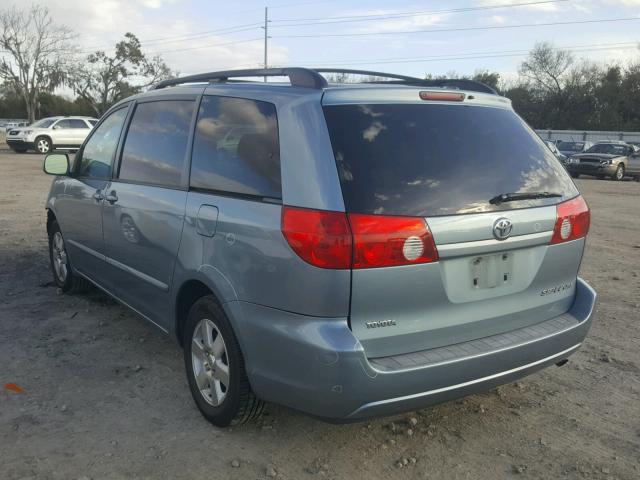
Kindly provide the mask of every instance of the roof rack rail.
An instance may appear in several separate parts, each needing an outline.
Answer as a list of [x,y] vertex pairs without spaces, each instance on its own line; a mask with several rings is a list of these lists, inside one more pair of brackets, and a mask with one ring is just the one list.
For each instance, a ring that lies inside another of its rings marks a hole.
[[391,79],[390,81],[376,80],[372,80],[364,83],[397,84],[431,87],[447,87],[475,91],[485,93],[498,94],[493,88],[481,82],[467,79],[424,79],[396,74],[364,70],[325,68],[315,68],[314,70],[319,73],[340,73],[365,75]]
[[161,89],[165,87],[189,83],[215,82],[213,81],[224,82],[234,78],[249,77],[261,77],[288,76],[292,86],[321,89],[327,86],[327,80],[314,70],[305,68],[293,67],[291,68],[278,68],[256,69],[235,70],[211,72],[193,75],[161,81],[150,88],[153,90]]

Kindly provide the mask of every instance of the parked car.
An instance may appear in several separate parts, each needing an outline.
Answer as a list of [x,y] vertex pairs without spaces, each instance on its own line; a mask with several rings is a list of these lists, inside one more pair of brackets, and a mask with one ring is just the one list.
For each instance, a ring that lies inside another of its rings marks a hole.
[[581,175],[590,175],[595,176],[601,179],[608,177],[618,181],[623,180],[627,176],[633,177],[637,180],[640,179],[640,155],[634,146],[621,141],[608,141],[597,143],[582,154],[572,155],[567,162],[567,168],[573,178],[577,178]]
[[75,150],[79,148],[91,130],[98,120],[90,117],[48,117],[40,120],[27,127],[13,128],[9,131],[6,137],[6,142],[13,151],[21,153],[31,150],[44,154],[56,149]]
[[575,154],[581,153],[589,149],[594,143],[587,141],[566,141],[560,140],[556,142],[556,146],[561,153],[567,158]]
[[[596,294],[578,275],[591,212],[568,175],[543,142],[512,109],[510,102],[482,83],[460,80],[429,80],[364,71],[378,81],[370,84],[328,84],[318,69],[286,68],[208,73],[164,81],[151,90],[123,100],[106,113],[79,150],[72,168],[65,153],[46,156],[43,169],[55,177],[46,205],[51,266],[56,285],[67,293],[78,292],[91,282],[178,340],[182,347],[189,386],[197,407],[208,420],[219,426],[241,423],[259,415],[265,401],[278,403],[332,421],[348,421],[403,412],[492,388],[553,364],[561,365],[580,347],[590,326]],[[261,82],[264,76],[287,76],[291,84]],[[256,82],[226,82],[237,77],[258,77]]]
[[559,151],[554,142],[546,140],[545,143],[547,146],[556,157],[559,160],[564,164],[567,158],[566,156]]
[[29,123],[25,121],[26,122],[10,122],[3,125],[4,129],[7,133],[11,130],[15,128],[24,127],[29,125]]

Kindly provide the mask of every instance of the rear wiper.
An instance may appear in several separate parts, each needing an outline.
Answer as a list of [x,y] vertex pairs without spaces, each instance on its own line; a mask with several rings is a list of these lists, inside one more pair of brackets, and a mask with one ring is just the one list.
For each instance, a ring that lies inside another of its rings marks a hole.
[[490,199],[488,203],[496,205],[507,202],[522,200],[534,199],[549,198],[562,197],[562,195],[558,193],[548,192],[530,192],[526,193],[506,193],[498,195]]

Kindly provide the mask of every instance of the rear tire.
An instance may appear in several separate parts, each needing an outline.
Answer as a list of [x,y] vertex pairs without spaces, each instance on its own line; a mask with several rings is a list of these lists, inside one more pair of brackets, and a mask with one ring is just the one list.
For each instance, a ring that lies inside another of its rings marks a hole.
[[616,181],[621,181],[624,179],[625,173],[625,169],[623,164],[619,164],[617,167],[612,179]]
[[218,427],[243,424],[260,416],[264,407],[264,402],[254,395],[246,374],[243,357],[238,341],[224,312],[211,294],[198,299],[191,308],[184,328],[184,360],[190,390],[197,407],[207,420]]
[[74,294],[86,291],[90,286],[88,281],[74,273],[67,254],[66,247],[62,233],[56,220],[53,220],[49,229],[49,248],[50,264],[54,279],[55,284],[65,293]]

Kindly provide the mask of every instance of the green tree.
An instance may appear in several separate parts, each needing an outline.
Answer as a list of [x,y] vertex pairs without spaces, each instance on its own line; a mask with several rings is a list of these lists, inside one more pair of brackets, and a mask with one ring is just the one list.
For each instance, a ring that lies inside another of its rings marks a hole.
[[109,55],[103,51],[97,51],[87,56],[85,60],[74,68],[69,78],[69,82],[75,93],[91,106],[96,115],[100,116],[112,105],[118,101],[145,88],[154,83],[172,76],[172,72],[160,56],[149,57],[143,53],[140,42],[134,34],[126,33],[123,40],[116,44],[114,55]]

